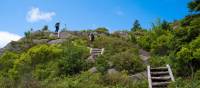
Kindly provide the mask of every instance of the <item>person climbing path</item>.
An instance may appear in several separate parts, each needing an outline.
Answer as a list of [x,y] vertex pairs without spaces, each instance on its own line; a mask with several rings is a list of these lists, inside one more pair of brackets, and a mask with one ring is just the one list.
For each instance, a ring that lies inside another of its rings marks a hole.
[[90,42],[93,42],[95,39],[94,33],[91,32],[89,35],[89,38]]
[[54,31],[57,33],[58,33],[60,25],[60,23],[58,21],[55,25],[56,30]]

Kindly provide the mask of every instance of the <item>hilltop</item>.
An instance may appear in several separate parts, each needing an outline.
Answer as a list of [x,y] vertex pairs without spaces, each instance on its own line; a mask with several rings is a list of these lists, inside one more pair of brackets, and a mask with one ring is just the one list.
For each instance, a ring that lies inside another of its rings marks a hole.
[[[168,63],[171,67],[176,80],[168,85],[168,88],[174,88],[178,87],[183,88],[199,88],[200,70],[200,29],[199,0],[196,0],[189,3],[188,6],[193,13],[188,15],[183,19],[172,22],[168,22],[164,20],[157,20],[150,29],[147,30],[142,28],[138,20],[133,23],[133,27],[128,31],[118,31],[111,33],[104,27],[93,30],[70,31],[62,30],[58,33],[49,31],[48,26],[46,26],[42,29],[37,31],[30,31],[24,32],[25,36],[18,41],[12,41],[0,51],[0,87],[7,88],[148,88],[148,82],[146,76],[146,70],[148,65],[155,67],[164,66]],[[92,43],[87,36],[92,32],[95,36],[95,40]],[[95,53],[91,53],[93,49]]]

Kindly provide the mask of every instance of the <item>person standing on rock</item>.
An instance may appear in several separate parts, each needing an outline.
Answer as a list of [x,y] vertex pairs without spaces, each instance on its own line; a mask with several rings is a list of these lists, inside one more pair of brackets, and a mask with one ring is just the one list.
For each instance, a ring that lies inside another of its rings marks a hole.
[[58,33],[60,24],[58,21],[55,25],[56,30],[54,31],[57,33]]
[[92,43],[93,42],[95,38],[94,33],[91,32],[89,35],[89,39]]

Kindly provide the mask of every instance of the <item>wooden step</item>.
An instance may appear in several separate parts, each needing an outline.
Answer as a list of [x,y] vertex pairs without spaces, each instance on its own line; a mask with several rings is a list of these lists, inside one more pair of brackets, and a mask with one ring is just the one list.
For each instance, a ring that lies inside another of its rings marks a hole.
[[94,53],[90,54],[94,56],[95,55],[100,55],[100,53]]
[[168,71],[168,68],[166,67],[158,67],[156,68],[152,68],[150,69],[152,73],[153,72],[164,71]]
[[91,49],[94,51],[101,51],[103,49]]
[[168,85],[172,82],[153,82],[152,85],[152,87],[167,87],[167,85]]
[[151,77],[153,83],[154,82],[166,82],[171,80],[171,77],[169,76],[165,76],[167,77]]
[[150,73],[152,77],[156,77],[165,76],[169,76],[170,75],[168,71],[163,71],[161,72],[152,72]]
[[147,72],[148,76],[149,88],[167,88],[167,87],[170,83],[175,81],[171,70],[171,68],[167,63],[166,67],[160,67],[152,68],[149,66],[147,66]]
[[92,53],[101,53],[101,51],[92,51]]
[[167,71],[162,71],[158,72],[151,72],[151,75],[169,75],[169,72]]
[[103,50],[92,50],[92,52],[101,52]]

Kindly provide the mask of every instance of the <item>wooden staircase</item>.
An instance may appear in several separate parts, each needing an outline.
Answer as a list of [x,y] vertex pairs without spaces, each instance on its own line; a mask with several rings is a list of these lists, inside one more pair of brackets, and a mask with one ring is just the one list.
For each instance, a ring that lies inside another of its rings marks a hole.
[[97,48],[90,48],[90,53],[93,59],[94,58],[95,58],[100,55],[103,54],[104,50],[104,48],[101,49]]
[[166,67],[162,67],[152,68],[149,66],[147,66],[147,70],[148,78],[149,88],[167,88],[168,84],[170,84],[170,83],[175,81],[174,78],[173,73],[172,75],[172,71],[169,65],[166,65]]

